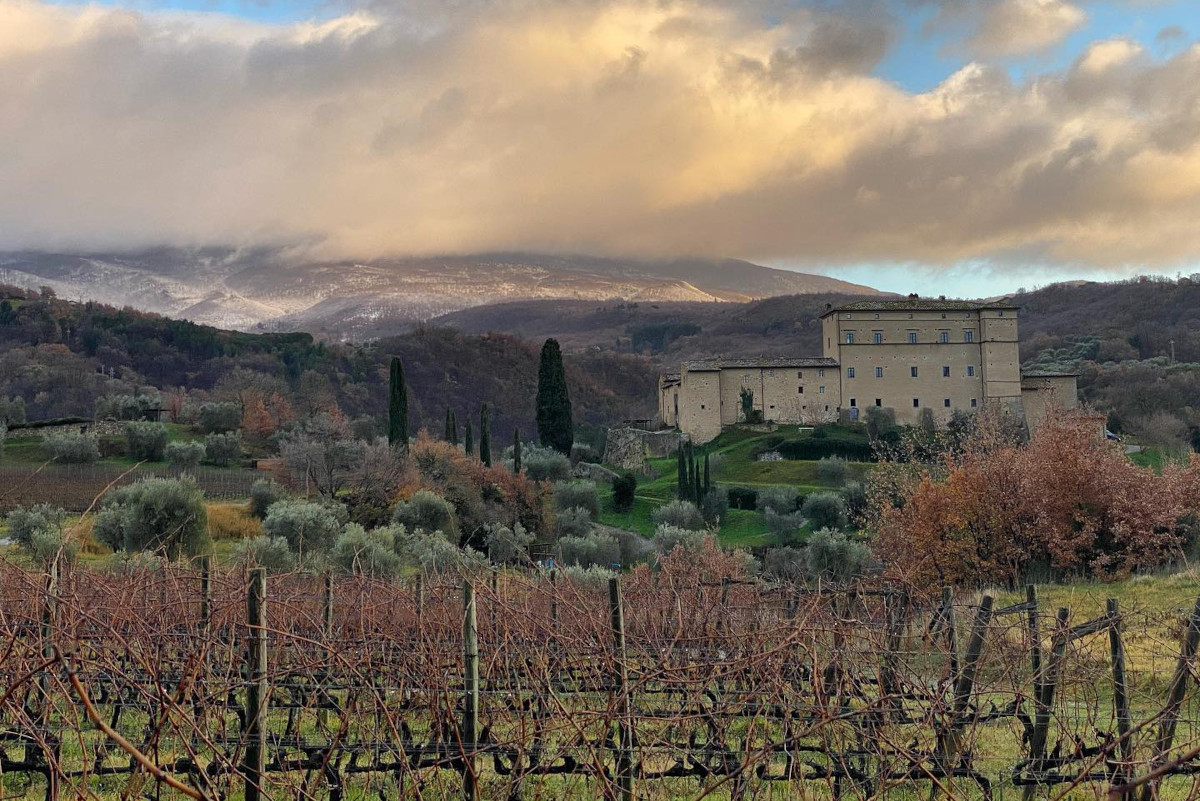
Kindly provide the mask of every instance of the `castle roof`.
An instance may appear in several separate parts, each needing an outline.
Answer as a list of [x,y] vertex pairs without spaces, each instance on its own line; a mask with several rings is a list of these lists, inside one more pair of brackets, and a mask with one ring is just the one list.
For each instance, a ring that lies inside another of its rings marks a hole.
[[1021,374],[1022,380],[1029,379],[1075,378],[1079,378],[1081,374],[1077,372],[1065,372],[1043,371],[1023,372]]
[[684,362],[682,366],[683,371],[694,372],[717,371],[724,369],[773,369],[838,367],[838,362],[832,358],[814,357],[786,357],[784,358],[752,358],[730,359],[719,358]]
[[828,309],[822,316],[823,318],[837,312],[872,311],[970,311],[993,310],[1018,310],[1018,306],[1001,302],[987,302],[911,297],[897,300],[864,300],[850,303]]

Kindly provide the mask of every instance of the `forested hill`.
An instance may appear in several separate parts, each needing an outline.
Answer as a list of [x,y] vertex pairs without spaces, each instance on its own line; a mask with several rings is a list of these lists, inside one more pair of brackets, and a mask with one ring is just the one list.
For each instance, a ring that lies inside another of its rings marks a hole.
[[[191,400],[242,398],[247,390],[266,396],[279,395],[299,415],[336,406],[347,418],[382,417],[386,409],[388,357],[399,354],[407,368],[413,424],[441,432],[446,407],[454,407],[459,423],[476,416],[483,401],[493,404],[494,435],[507,438],[518,425],[527,436],[532,436],[539,343],[504,334],[472,335],[443,327],[423,327],[368,345],[326,345],[305,334],[253,334],[223,330],[95,303],[76,303],[8,287],[0,287],[0,397],[23,397],[29,420],[91,414],[96,398],[108,394],[125,394],[151,387]],[[647,416],[653,408],[655,370],[645,357],[594,351],[566,354],[568,379],[578,422],[604,424],[627,417]]]

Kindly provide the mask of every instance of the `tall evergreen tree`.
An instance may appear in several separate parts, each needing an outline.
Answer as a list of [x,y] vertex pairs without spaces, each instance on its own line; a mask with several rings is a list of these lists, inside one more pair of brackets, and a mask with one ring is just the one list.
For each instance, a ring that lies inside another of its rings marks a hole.
[[492,467],[492,460],[490,442],[490,420],[491,412],[488,404],[484,403],[481,408],[480,419],[480,431],[479,452],[480,460],[488,467]]
[[453,442],[457,439],[456,434],[452,411],[448,406],[446,410],[444,429],[444,440],[447,442]]
[[677,449],[677,495],[679,499],[684,500],[687,498],[687,491],[688,487],[685,464],[685,451],[682,442]]
[[566,455],[570,454],[574,436],[572,411],[559,342],[552,338],[546,340],[541,353],[536,400],[536,421],[539,440],[543,446],[550,447]]
[[704,497],[701,480],[699,461],[693,461],[693,466],[692,470],[693,476],[693,502],[699,505]]
[[474,442],[472,426],[470,418],[468,417],[465,428],[464,449],[466,454],[470,455],[474,453]]
[[403,367],[399,357],[393,356],[390,363],[389,405],[388,428],[388,439],[390,444],[407,448],[409,435],[408,422],[408,406],[406,385]]
[[706,449],[703,459],[703,486],[705,497],[711,492],[712,488],[710,469],[709,454]]
[[459,432],[454,411],[450,408],[449,413],[449,419],[450,443],[456,446],[459,444]]
[[522,456],[521,452],[522,446],[519,429],[514,429],[513,460],[513,470],[514,474],[520,474],[522,467],[521,460]]

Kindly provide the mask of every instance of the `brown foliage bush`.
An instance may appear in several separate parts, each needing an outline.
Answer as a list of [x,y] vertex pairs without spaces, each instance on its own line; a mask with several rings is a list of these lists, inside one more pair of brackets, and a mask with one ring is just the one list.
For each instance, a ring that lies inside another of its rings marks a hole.
[[930,465],[885,465],[872,482],[868,519],[877,539],[877,548],[891,572],[921,586],[1016,580],[1031,561],[1041,560],[1061,569],[1087,570],[1097,577],[1112,579],[1161,564],[1179,553],[1185,541],[1181,519],[1200,508],[1200,459],[1194,456],[1188,466],[1167,468],[1162,475],[1133,464],[1116,445],[1101,438],[1094,420],[1076,413],[1048,419],[1025,445],[995,434],[998,426],[984,415],[976,433],[959,452],[948,452]]

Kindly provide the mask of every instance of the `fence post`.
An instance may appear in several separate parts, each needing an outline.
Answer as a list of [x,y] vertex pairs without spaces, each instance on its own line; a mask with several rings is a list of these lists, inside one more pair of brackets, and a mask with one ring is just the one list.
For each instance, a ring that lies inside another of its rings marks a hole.
[[265,734],[265,720],[268,710],[266,609],[266,568],[251,569],[247,593],[248,646],[247,650],[246,737],[245,762],[243,769],[245,801],[259,801],[262,797],[262,785],[266,765]]
[[[47,752],[42,755],[47,768],[46,775],[47,786],[45,795],[46,801],[57,801],[60,795],[58,760],[59,744],[58,734],[49,732],[53,704],[51,698],[51,682],[49,669],[43,669],[39,681],[39,694],[42,707],[40,714],[41,731],[47,747]],[[60,573],[60,565],[57,556],[48,563],[45,584],[45,596],[43,601],[40,631],[43,655],[49,661],[54,655],[53,643],[57,616],[57,596]]]
[[[1130,715],[1127,691],[1124,654],[1119,603],[1118,599],[1110,598],[1105,605],[1109,621],[1109,639],[1113,678],[1114,702],[1121,765],[1114,777],[1114,782],[1123,784],[1129,771],[1132,754],[1132,744],[1129,737],[1130,727]],[[1128,799],[1131,794],[1124,794],[1121,798]]]
[[730,612],[728,607],[730,586],[732,579],[728,576],[722,577],[722,586],[720,598],[720,603],[721,607],[716,624],[718,633],[722,634],[727,627],[727,620],[730,616]]
[[627,658],[620,578],[615,576],[609,579],[609,597],[616,669],[618,709],[620,714],[618,751],[616,758],[616,778],[621,801],[632,801],[634,797],[633,766],[633,753],[632,707],[630,697]]
[[952,587],[948,585],[943,587],[942,593],[941,610],[944,624],[948,656],[948,675],[951,686],[956,682],[959,670],[957,633],[954,606],[954,592]]
[[1037,589],[1034,584],[1028,584],[1026,588],[1026,602],[1029,607],[1027,611],[1027,628],[1030,641],[1030,660],[1033,679],[1032,684],[1035,704],[1037,704],[1041,696],[1042,646],[1041,640]]
[[[1035,689],[1037,693],[1035,721],[1030,738],[1030,757],[1027,770],[1041,770],[1043,766],[1051,709],[1055,692],[1057,679],[1064,653],[1070,638],[1068,627],[1069,610],[1063,606],[1057,611],[1054,641],[1049,661],[1045,669],[1043,679]],[[1026,801],[1032,797],[1037,785],[1029,782],[1024,789],[1023,796]]]
[[475,801],[479,798],[475,754],[478,736],[479,690],[479,664],[476,598],[473,586],[469,580],[463,580],[463,654],[464,690],[461,737],[463,766],[462,773],[464,801]]
[[201,591],[201,608],[200,613],[201,635],[207,641],[211,633],[212,615],[212,608],[211,557],[205,555],[201,560],[201,573],[200,577]]
[[559,621],[558,577],[559,573],[558,568],[553,568],[550,575],[551,593],[551,600],[550,611],[552,631],[551,632],[551,642],[556,645],[557,641]]
[[[326,649],[333,653],[333,646],[332,642],[334,606],[332,573],[326,572],[323,576],[322,617],[322,632],[325,642]],[[328,711],[327,707],[330,702],[328,691],[321,693],[321,706],[318,712],[318,724],[323,731],[327,728],[328,720]]]
[[[1155,741],[1151,769],[1157,767],[1170,749],[1173,742],[1179,710],[1183,701],[1190,672],[1190,664],[1195,656],[1200,638],[1200,597],[1198,597],[1189,620],[1183,639],[1174,675],[1169,687],[1167,703],[1163,709],[1158,733]],[[1157,781],[1152,781],[1143,786],[1142,797],[1143,801],[1148,801],[1157,795]]]
[[[948,797],[953,798],[953,774],[963,747],[962,720],[967,711],[986,640],[986,636],[992,614],[994,598],[985,594],[981,599],[973,624],[965,656],[965,661],[954,685],[954,697],[949,726],[947,730],[942,751],[943,769]],[[936,796],[937,786],[935,782],[930,794],[931,799]]]
[[416,579],[415,593],[416,597],[416,613],[419,629],[423,622],[425,601],[425,595],[424,574],[422,572],[417,574]]

